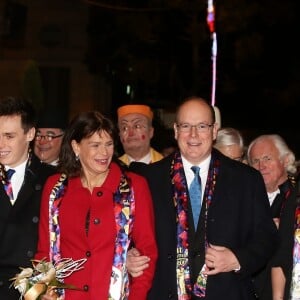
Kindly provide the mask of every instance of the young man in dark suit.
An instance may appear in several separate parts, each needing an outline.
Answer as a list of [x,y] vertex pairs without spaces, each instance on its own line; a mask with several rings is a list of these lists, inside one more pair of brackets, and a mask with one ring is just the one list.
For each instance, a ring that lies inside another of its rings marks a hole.
[[[251,276],[268,262],[277,245],[277,231],[271,216],[267,194],[261,174],[255,169],[226,157],[212,147],[217,134],[217,129],[213,108],[202,98],[193,97],[186,100],[178,109],[174,126],[174,130],[179,149],[172,155],[156,163],[149,165],[134,162],[130,167],[147,178],[152,194],[155,212],[157,241],[159,253],[153,285],[148,297],[149,300],[185,299],[226,300],[246,300],[255,299]],[[198,201],[201,207],[198,218],[193,216],[195,209],[191,199],[193,195],[189,190],[194,177],[191,167],[200,167],[201,191]],[[147,256],[139,256],[138,249],[133,249],[128,255],[128,267],[133,277],[139,275],[147,265]]]
[[[20,297],[19,293],[12,287],[10,279],[20,272],[20,267],[32,266],[30,260],[33,259],[37,245],[40,202],[43,185],[48,176],[55,172],[54,167],[41,163],[39,159],[34,155],[30,149],[30,144],[35,136],[35,113],[33,108],[30,103],[24,100],[10,97],[0,100],[0,209],[0,299],[11,300],[18,300]],[[14,172],[10,180],[6,177],[9,169],[13,169]],[[5,190],[9,190],[8,186],[10,186],[10,192]]]

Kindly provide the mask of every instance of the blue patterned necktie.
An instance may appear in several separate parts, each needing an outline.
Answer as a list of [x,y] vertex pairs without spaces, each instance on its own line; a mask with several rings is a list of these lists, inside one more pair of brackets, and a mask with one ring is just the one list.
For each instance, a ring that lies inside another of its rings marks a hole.
[[197,226],[201,209],[201,201],[202,203],[201,194],[202,189],[201,184],[201,179],[199,175],[200,171],[200,167],[196,166],[192,166],[191,168],[195,175],[189,189],[189,193],[191,204],[195,229],[197,228]]
[[8,196],[11,201],[14,200],[12,187],[11,178],[15,172],[15,170],[13,169],[9,169],[8,171],[7,169],[6,176],[6,182],[4,186],[6,192]]

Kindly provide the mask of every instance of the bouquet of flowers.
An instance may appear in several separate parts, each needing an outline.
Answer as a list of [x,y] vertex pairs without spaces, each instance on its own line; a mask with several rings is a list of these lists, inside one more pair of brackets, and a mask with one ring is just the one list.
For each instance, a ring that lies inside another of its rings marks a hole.
[[41,295],[45,294],[51,290],[58,289],[78,289],[72,285],[68,285],[63,283],[63,279],[67,277],[76,271],[82,269],[86,259],[74,260],[70,258],[63,258],[58,262],[54,264],[45,260],[32,260],[32,268],[20,268],[22,271],[10,280],[13,280],[12,286],[19,291],[21,295],[20,300],[24,298],[26,300],[34,300],[38,299]]

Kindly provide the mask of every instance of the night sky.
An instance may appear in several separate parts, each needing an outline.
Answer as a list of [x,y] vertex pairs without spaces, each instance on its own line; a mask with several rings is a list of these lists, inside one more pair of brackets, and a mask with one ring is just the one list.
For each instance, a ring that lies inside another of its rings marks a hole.
[[[210,101],[211,93],[211,37],[206,23],[207,1],[178,1],[174,2],[162,1],[147,1],[143,4],[128,2],[128,11],[117,9],[118,5],[107,8],[92,6],[88,30],[90,38],[87,59],[91,72],[104,74],[113,83],[113,107],[129,102],[150,104],[154,108],[173,109],[184,97],[197,94]],[[215,24],[218,42],[216,95],[216,105],[221,111],[223,126],[235,127],[243,131],[247,142],[258,134],[267,133],[279,133],[286,139],[292,148],[300,154],[300,140],[298,132],[299,127],[297,118],[299,110],[300,83],[299,68],[298,23],[299,1],[293,0],[246,0],[242,1],[228,0],[215,2],[216,12]],[[124,91],[127,85],[131,86],[133,93],[127,96]],[[158,2],[163,9],[156,10]]]

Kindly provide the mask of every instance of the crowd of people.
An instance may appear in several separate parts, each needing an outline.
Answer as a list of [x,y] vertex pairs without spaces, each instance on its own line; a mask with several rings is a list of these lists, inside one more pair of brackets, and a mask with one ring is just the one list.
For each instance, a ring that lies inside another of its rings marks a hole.
[[[300,299],[300,225],[299,184],[296,157],[283,138],[277,134],[259,135],[246,146],[241,131],[230,127],[219,127],[214,109],[205,99],[194,96],[185,99],[177,108],[173,129],[175,143],[167,154],[162,154],[150,144],[155,132],[152,123],[154,115],[150,107],[143,104],[128,104],[118,108],[116,124],[109,118],[98,111],[79,112],[69,123],[57,113],[46,111],[37,116],[30,102],[12,97],[0,100],[0,234],[2,238],[0,248],[0,299],[20,300],[20,294],[11,281],[22,268],[31,267],[33,259],[37,261],[46,260],[58,266],[62,259],[84,260],[83,267],[64,278],[64,282],[75,287],[45,289],[40,299],[45,300],[65,299],[70,300],[198,300],[243,300],[260,299],[265,300]],[[119,140],[124,152],[120,155],[115,149]],[[30,288],[26,299],[36,299],[29,295]]]

